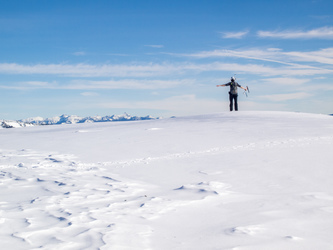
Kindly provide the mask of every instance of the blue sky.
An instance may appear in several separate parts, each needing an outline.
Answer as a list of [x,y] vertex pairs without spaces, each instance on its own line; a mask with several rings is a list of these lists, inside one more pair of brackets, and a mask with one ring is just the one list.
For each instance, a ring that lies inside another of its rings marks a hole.
[[240,92],[239,99],[240,110],[265,110],[294,111],[329,114],[333,112],[333,0],[248,1],[234,0],[170,0],[166,1],[152,0],[59,0],[55,1],[35,0],[0,0],[0,119],[18,119],[38,116],[49,117],[64,114],[73,114],[84,116],[122,114],[163,116],[203,114],[228,111],[228,88],[216,88],[217,84],[227,83],[234,74],[241,85],[250,87],[251,92],[248,98]]

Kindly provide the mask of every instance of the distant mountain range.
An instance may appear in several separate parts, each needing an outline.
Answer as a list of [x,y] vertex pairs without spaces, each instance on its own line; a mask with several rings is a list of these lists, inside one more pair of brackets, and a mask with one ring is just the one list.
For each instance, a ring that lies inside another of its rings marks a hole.
[[[132,116],[126,113],[120,115],[102,116],[97,116],[81,117],[74,115],[64,115],[58,116],[51,118],[47,118],[37,117],[19,120],[15,121],[5,120],[0,120],[0,128],[15,128],[32,126],[41,125],[48,125],[71,124],[82,123],[105,122],[128,121],[146,120],[159,119],[161,118],[155,118],[149,115],[142,117],[136,116]],[[329,115],[333,116],[333,114]]]
[[16,121],[0,120],[0,128],[12,128],[32,126],[39,125],[47,125],[70,124],[83,123],[104,122],[127,121],[147,120],[158,119],[148,115],[149,116],[142,117],[136,116],[132,116],[126,113],[121,115],[101,116],[85,117],[81,117],[74,115],[63,115],[51,118],[47,118],[37,117],[19,120]]

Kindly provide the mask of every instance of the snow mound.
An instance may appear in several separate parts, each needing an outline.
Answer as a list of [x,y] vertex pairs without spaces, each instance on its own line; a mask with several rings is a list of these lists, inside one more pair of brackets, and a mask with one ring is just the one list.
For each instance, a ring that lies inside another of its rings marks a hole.
[[81,123],[64,126],[37,126],[27,129],[0,130],[0,241],[3,249],[177,249],[209,250],[218,249],[331,249],[333,244],[333,191],[331,154],[333,149],[333,116],[278,112],[237,112],[172,118],[168,119],[126,123]]

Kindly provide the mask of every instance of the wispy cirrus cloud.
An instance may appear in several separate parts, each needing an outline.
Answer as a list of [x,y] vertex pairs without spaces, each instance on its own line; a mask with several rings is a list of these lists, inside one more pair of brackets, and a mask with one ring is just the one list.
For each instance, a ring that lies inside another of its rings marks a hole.
[[257,35],[262,38],[268,38],[289,39],[333,39],[333,27],[322,27],[320,28],[314,29],[306,31],[300,30],[294,30],[274,31],[259,31],[258,30]]
[[246,36],[249,32],[250,31],[241,31],[237,32],[220,32],[220,33],[222,36],[222,38],[233,39],[240,39]]
[[[116,64],[30,64],[0,63],[0,74],[15,75],[39,75],[74,78],[79,78],[82,80],[76,82],[72,81],[67,81],[67,88],[96,89],[151,89],[172,88],[186,83],[194,74],[199,75],[206,72],[236,72],[244,74],[258,75],[264,77],[294,78],[294,76],[321,76],[333,73],[333,47],[319,50],[303,52],[301,51],[284,51],[278,48],[252,48],[233,50],[219,50],[205,51],[189,54],[170,54],[179,57],[206,58],[217,59],[204,62],[200,62],[191,60],[185,60],[181,62],[166,62],[154,63],[148,62]],[[7,84],[2,84],[0,88],[64,88],[64,84],[30,81],[30,83],[22,84],[15,84],[11,86]],[[240,60],[236,63],[232,62],[225,62],[218,59],[223,57],[245,59],[249,60]],[[94,81],[83,80],[82,78],[93,78]],[[106,76],[114,80],[105,81]]]
[[148,79],[131,79],[109,80],[86,80],[82,79],[78,80],[72,80],[68,82],[63,82],[59,83],[55,82],[51,83],[43,82],[23,82],[13,83],[5,85],[0,85],[0,89],[14,89],[18,90],[41,89],[50,89],[83,90],[88,90],[88,92],[83,92],[82,96],[83,95],[87,96],[94,92],[89,91],[91,90],[114,89],[121,89],[150,90],[163,89],[174,88],[180,86],[190,86],[194,84],[196,80],[188,79],[170,80]]
[[324,48],[326,49],[316,50],[318,51],[300,52],[294,51],[288,52],[284,52],[284,54],[288,56],[292,59],[298,61],[311,62],[315,62],[323,64],[329,64],[333,65],[333,48]]
[[282,59],[277,55],[279,55],[281,50],[279,49],[262,49],[252,48],[254,49],[240,50],[222,50],[204,51],[196,53],[185,55],[186,56],[200,58],[226,57],[242,58],[247,59],[251,59],[263,61],[273,62],[288,65],[294,65],[293,63],[285,61],[284,61],[278,59]]
[[[12,64],[0,64],[0,74],[23,75],[53,75],[59,77],[67,77],[76,78],[74,77],[87,78],[114,77],[122,79],[135,77],[139,79],[145,78],[143,81],[154,78],[159,79],[172,76],[173,80],[177,75],[181,78],[185,76],[207,72],[221,71],[234,72],[242,72],[248,74],[254,74],[266,76],[289,75],[321,75],[333,73],[333,69],[329,69],[298,64],[290,62],[283,62],[272,56],[269,57],[269,50],[266,54],[263,50],[262,55],[252,56],[253,51],[242,51],[245,53],[235,52],[222,52],[223,56],[235,57],[253,59],[264,61],[275,62],[282,64],[284,66],[273,66],[251,63],[226,63],[217,61],[205,63],[184,62],[178,63],[162,63],[158,64],[154,63],[128,64],[106,64],[102,65],[84,64],[38,64],[34,65]],[[203,55],[211,57],[212,53],[201,53],[201,58]],[[221,56],[220,52],[212,54],[215,56]],[[139,85],[143,85],[142,81]]]
[[[201,52],[189,54],[184,54],[181,56],[199,58],[216,58],[223,57],[240,58],[261,61],[280,64],[284,65],[289,66],[296,69],[306,68],[312,70],[321,70],[332,73],[332,69],[327,67],[327,65],[333,65],[333,48],[328,48],[315,51],[309,51],[305,52],[299,51],[284,51],[278,48],[252,48],[248,49],[226,50],[201,51]],[[312,65],[307,65],[303,64],[305,62],[306,62]]]
[[17,90],[22,90],[22,91],[26,90],[37,89],[55,89],[59,88],[59,84],[55,81],[51,82],[39,81],[22,81],[18,82],[14,82],[2,84],[0,84],[0,89]]
[[188,86],[193,85],[194,81],[190,79],[170,80],[145,79],[144,79],[123,79],[119,80],[110,80],[104,81],[92,80],[94,81],[86,80],[74,80],[62,88],[69,89],[96,89],[94,90],[101,89],[152,89],[150,90],[157,89],[162,89],[173,88],[179,86]]
[[24,74],[31,75],[36,74],[55,75],[71,77],[109,77],[107,76],[116,77],[142,77],[161,76],[180,71],[180,67],[176,65],[172,64],[165,64],[163,63],[159,64],[155,63],[127,64],[42,64],[28,65],[12,63],[0,63],[0,74],[10,74],[15,75]]

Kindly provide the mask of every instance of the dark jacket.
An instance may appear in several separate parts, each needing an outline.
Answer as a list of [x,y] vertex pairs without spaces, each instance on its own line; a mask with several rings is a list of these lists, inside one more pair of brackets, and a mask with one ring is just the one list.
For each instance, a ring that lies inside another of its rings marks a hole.
[[238,94],[237,87],[241,87],[241,85],[240,85],[236,82],[232,81],[224,85],[226,86],[230,86],[230,90],[229,94],[237,95]]

